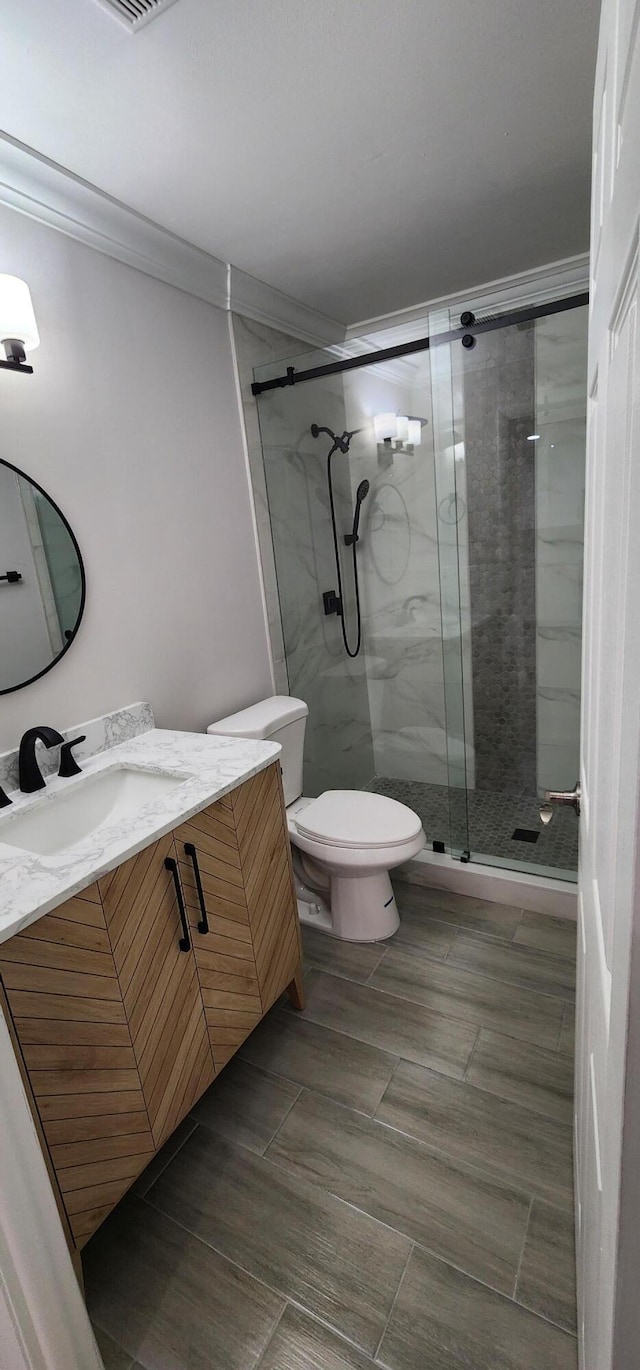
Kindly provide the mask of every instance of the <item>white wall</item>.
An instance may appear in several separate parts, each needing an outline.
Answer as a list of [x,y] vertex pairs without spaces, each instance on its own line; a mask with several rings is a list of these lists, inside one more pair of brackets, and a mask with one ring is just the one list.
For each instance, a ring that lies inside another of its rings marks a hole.
[[68,517],[82,549],[87,575],[87,605],[79,634],[68,654],[42,681],[0,699],[0,749],[14,745],[25,727],[42,721],[61,728],[139,698],[151,700],[159,725],[198,730],[214,718],[270,692],[269,658],[247,473],[242,443],[226,314],[212,306],[115,261],[7,208],[0,207],[1,269],[25,278],[31,287],[41,338],[31,378],[0,371],[0,452],[41,483]]

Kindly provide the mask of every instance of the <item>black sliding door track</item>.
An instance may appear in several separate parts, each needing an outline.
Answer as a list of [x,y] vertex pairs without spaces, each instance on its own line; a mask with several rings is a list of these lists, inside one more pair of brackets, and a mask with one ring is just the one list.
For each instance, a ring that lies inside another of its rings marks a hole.
[[577,295],[550,302],[476,320],[470,325],[430,337],[426,337],[369,353],[342,359],[309,369],[296,371],[294,367],[288,367],[283,375],[263,382],[254,381],[251,388],[255,396],[267,391],[294,385],[317,378],[374,365],[385,361],[423,351],[433,347],[454,342],[470,335],[474,337],[501,328],[526,322],[586,305],[589,299],[588,291]]

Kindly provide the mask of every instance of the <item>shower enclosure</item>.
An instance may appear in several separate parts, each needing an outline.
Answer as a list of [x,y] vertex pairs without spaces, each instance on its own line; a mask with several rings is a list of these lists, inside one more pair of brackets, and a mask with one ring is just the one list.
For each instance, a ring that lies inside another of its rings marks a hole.
[[[429,845],[456,858],[576,879],[577,825],[572,811],[558,811],[547,828],[538,816],[543,789],[571,789],[578,775],[587,321],[584,296],[488,319],[435,310],[408,334],[392,330],[255,371],[263,459],[289,690],[309,703],[304,793],[344,787],[373,789],[409,804],[422,817]],[[345,439],[332,456],[332,486],[327,482],[327,458],[334,438]],[[260,389],[286,372],[296,383]],[[323,372],[297,381],[297,372]],[[364,366],[360,357],[381,352]]]

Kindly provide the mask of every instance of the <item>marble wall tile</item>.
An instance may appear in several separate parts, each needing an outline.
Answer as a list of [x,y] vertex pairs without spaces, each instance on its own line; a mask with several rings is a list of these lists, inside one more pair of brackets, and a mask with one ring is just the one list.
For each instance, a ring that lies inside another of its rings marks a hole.
[[537,703],[539,726],[542,737],[549,743],[579,746],[580,730],[581,693],[579,689],[546,687],[538,685]]
[[536,637],[537,641],[537,679],[538,687],[573,690],[579,693],[581,674],[581,626],[563,625],[554,625],[548,626],[538,625]]
[[475,772],[476,788],[505,791],[535,790],[536,746],[535,636],[535,452],[528,440],[534,421],[534,328],[510,329],[484,335],[462,359],[464,395],[464,440],[468,507]]
[[[353,491],[362,478],[370,480],[370,492],[363,512],[360,563],[364,630],[369,661],[368,682],[376,774],[382,777],[447,784],[448,774],[444,654],[445,635],[460,634],[458,589],[451,597],[450,613],[443,602],[436,481],[430,375],[422,360],[411,358],[390,373],[384,365],[345,375],[345,397],[348,428],[361,429],[352,445],[351,475]],[[386,411],[419,415],[424,420],[421,444],[411,453],[379,454],[372,434],[373,414]]]
[[[364,657],[352,664],[344,651],[338,617],[324,616],[322,592],[337,587],[326,473],[327,438],[314,439],[310,431],[313,421],[340,432],[346,427],[342,377],[264,394],[257,405],[250,389],[254,367],[273,362],[280,365],[301,353],[301,343],[266,326],[234,316],[234,331],[248,441],[276,688],[304,699],[309,707],[305,752],[304,792],[313,795],[328,787],[366,785],[373,776],[374,762]],[[348,461],[338,453],[333,462],[334,491],[337,517],[342,533],[351,526],[352,496]],[[353,585],[349,559],[341,559],[346,617],[350,639],[355,636]]]
[[550,566],[565,564],[582,565],[584,552],[584,543],[583,526],[577,523],[549,525],[546,519],[537,534],[539,564]]
[[289,695],[290,691],[289,686],[289,681],[286,657],[278,658],[274,657],[273,664],[274,677],[276,692],[281,695]]
[[575,745],[565,745],[545,743],[538,743],[538,782],[539,790],[546,789],[562,789],[569,790],[573,788],[579,776],[579,748]]
[[[90,720],[59,731],[65,740],[84,733],[86,739],[74,748],[74,755],[80,761],[155,728],[152,706],[145,702],[138,702]],[[18,747],[0,754],[0,786],[8,793],[18,789]],[[60,746],[50,748],[38,747],[38,763],[44,778],[58,771]]]
[[587,341],[587,310],[582,308],[539,320],[536,326],[536,431],[540,436],[536,446],[536,574],[537,620],[536,655],[537,685],[537,779],[539,789],[572,787],[579,770],[584,483],[585,477]]
[[582,559],[578,562],[538,565],[536,598],[537,602],[537,621],[542,627],[567,625],[580,628],[582,618],[583,568]]

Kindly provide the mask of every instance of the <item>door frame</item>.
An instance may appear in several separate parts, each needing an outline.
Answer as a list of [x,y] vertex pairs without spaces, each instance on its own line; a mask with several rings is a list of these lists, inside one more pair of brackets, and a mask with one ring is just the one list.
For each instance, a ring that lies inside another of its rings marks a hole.
[[74,1271],[43,1156],[4,1015],[0,1011],[0,1177],[0,1364],[8,1370],[104,1370],[80,1288]]

